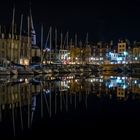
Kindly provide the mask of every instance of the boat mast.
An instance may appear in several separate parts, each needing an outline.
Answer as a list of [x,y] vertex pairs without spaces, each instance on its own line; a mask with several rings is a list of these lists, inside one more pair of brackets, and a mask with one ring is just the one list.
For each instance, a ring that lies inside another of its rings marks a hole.
[[60,49],[60,50],[63,49],[63,33],[61,31],[61,35],[59,36],[61,36]]
[[60,45],[59,56],[60,61],[61,59],[61,51],[63,48],[63,33],[61,31],[60,38],[61,38],[60,41]]
[[66,47],[67,45],[66,50],[70,49],[69,48],[69,33],[67,31],[66,36]]
[[0,36],[2,32],[1,28],[1,24],[0,26]]
[[41,65],[43,61],[43,25],[41,25]]
[[32,48],[36,47],[36,34],[33,22],[32,12],[31,7],[31,0],[29,4],[30,6],[30,12],[29,10],[30,14],[30,21],[29,26],[30,24],[29,28],[29,32],[30,30],[29,34],[31,38],[31,43],[30,50],[29,59],[31,60],[30,63],[32,60]]
[[51,63],[51,59],[52,47],[52,27],[50,27],[50,65]]
[[77,34],[75,34],[75,47],[77,47]]
[[[26,47],[30,47],[30,18],[28,15],[28,46]],[[26,56],[30,61],[30,53],[28,56],[27,52],[28,53],[26,48]],[[32,48],[30,48],[30,49],[31,49]]]
[[55,27],[55,56],[57,53],[57,29]]
[[[19,63],[20,63],[21,53],[21,48],[22,44],[21,46],[22,36],[22,32],[23,20],[23,13],[21,16],[20,29],[20,35],[19,39],[20,43],[19,48],[19,57],[18,55],[19,59]],[[25,51],[22,51],[22,56],[24,52]]]
[[13,11],[12,24],[12,35],[11,48],[11,60],[9,61],[13,61],[13,49],[14,45],[13,47],[14,34],[14,30],[15,16],[15,4],[13,7]]
[[37,100],[35,95],[34,94],[31,98],[31,124],[32,124],[34,116],[34,113],[36,109],[36,100]]
[[43,87],[41,82],[41,96],[40,94],[41,102],[41,118],[43,118]]
[[87,32],[86,39],[86,48],[88,44],[89,43],[88,38],[89,36]]

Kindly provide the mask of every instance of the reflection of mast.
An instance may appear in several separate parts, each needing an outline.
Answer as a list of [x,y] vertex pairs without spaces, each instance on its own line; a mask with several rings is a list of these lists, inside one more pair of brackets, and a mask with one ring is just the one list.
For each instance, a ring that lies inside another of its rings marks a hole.
[[41,118],[43,118],[43,96],[42,87],[41,90]]
[[60,108],[61,112],[63,108],[62,105],[62,91],[60,91]]
[[74,93],[75,95],[75,102],[74,106],[75,104],[75,110],[76,108],[76,104],[77,106],[76,99],[76,92]]
[[1,107],[1,103],[0,105],[0,123],[2,120],[2,114]]
[[66,109],[66,107],[65,95],[67,93],[63,93],[62,100],[63,98],[64,105]]
[[44,92],[44,97],[47,108],[49,114],[50,111],[49,110],[48,100],[47,102],[46,94]]
[[57,95],[56,88],[56,84],[55,86],[55,115],[57,112]]
[[59,84],[60,89],[59,87],[60,95],[60,109],[62,112],[62,97],[61,84],[61,80],[60,82],[60,86]]
[[51,83],[49,83],[50,93],[50,118],[52,113],[51,110]]
[[86,89],[86,96],[85,100],[86,110],[87,108],[87,103],[88,95],[88,91]]
[[13,91],[13,86],[12,89],[10,84],[11,93],[12,105],[12,115],[13,127],[14,137],[15,135],[15,122],[14,109],[14,103],[13,102],[14,98]]
[[79,102],[81,102],[82,98],[82,93],[81,95],[82,87],[83,86],[80,86],[79,97]]
[[66,91],[66,111],[68,111],[68,91]]
[[70,104],[72,104],[72,93],[70,93]]
[[19,87],[19,100],[20,110],[20,114],[21,126],[22,131],[23,129],[23,123],[22,112],[21,103],[21,99],[20,88],[20,84]]
[[28,98],[28,128],[30,128],[30,118],[31,120],[30,115],[30,86],[29,88],[30,84],[28,87],[29,87]]
[[34,115],[34,113],[36,109],[36,96],[34,96],[32,97],[31,106],[31,123],[32,123]]

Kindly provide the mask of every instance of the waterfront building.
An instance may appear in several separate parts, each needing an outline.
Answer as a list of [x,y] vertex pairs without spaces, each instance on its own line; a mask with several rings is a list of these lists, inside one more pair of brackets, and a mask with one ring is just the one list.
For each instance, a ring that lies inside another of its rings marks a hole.
[[[11,62],[17,63],[21,63],[25,64],[27,63],[26,59],[29,60],[31,55],[30,53],[31,51],[30,52],[31,46],[30,48],[31,44],[31,43],[28,43],[28,38],[27,36],[22,36],[21,38],[21,42],[18,35],[14,35],[14,37],[12,40],[11,35],[12,34],[5,35],[7,34],[2,33],[0,36],[0,64],[7,64]],[[29,40],[31,42],[30,39]]]
[[121,40],[122,41],[119,41],[117,46],[118,48],[117,49],[117,53],[123,53],[127,51],[127,43],[125,41]]
[[138,62],[140,59],[140,42],[134,42],[132,52],[132,58],[133,62]]

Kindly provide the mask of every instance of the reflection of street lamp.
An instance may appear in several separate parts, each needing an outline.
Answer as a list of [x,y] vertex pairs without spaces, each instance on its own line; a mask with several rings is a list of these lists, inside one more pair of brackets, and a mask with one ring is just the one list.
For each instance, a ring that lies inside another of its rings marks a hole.
[[125,65],[126,63],[126,57],[128,54],[128,52],[124,51],[125,61]]
[[43,64],[47,63],[45,62],[47,61],[43,61]]

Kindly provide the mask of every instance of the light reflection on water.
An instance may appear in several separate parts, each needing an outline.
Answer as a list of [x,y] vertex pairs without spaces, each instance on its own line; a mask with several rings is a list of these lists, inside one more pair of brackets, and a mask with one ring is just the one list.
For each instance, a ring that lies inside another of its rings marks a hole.
[[[41,119],[45,118],[48,120],[58,115],[62,116],[68,112],[72,112],[78,108],[82,108],[85,114],[91,103],[87,102],[92,99],[92,96],[97,99],[97,103],[100,100],[112,100],[116,102],[125,102],[128,100],[140,100],[140,78],[113,76],[90,75],[88,76],[71,74],[69,75],[59,75],[55,76],[49,75],[39,75],[35,77],[29,76],[11,77],[1,76],[0,79],[0,130],[6,134],[9,133],[12,135],[16,135],[21,133],[22,131],[32,127],[33,124],[40,121]],[[3,131],[8,129],[9,131]]]

